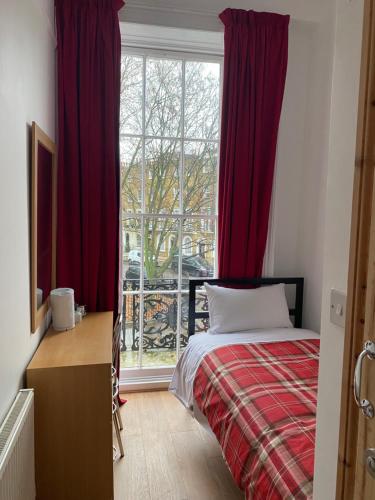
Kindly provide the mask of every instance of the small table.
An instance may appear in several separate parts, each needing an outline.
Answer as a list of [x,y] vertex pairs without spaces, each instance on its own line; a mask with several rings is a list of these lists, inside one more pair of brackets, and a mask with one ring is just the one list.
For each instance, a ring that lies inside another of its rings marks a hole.
[[35,389],[35,433],[36,487],[38,500],[88,499],[93,500],[113,499],[112,399],[112,381],[111,376],[112,356],[113,312],[88,313],[74,329],[64,332],[58,332],[50,328],[43,339],[27,369],[27,387]]

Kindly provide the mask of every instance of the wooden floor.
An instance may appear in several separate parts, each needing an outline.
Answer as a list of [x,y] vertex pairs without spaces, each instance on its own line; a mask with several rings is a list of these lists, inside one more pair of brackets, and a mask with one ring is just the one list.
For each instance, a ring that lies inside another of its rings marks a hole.
[[127,403],[121,410],[125,430],[122,432],[125,449],[125,457],[114,464],[115,492],[115,500],[244,500],[244,495],[235,485],[222,457],[220,448],[215,438],[210,436],[193,418],[175,397],[166,391],[160,392],[134,393],[126,395]]

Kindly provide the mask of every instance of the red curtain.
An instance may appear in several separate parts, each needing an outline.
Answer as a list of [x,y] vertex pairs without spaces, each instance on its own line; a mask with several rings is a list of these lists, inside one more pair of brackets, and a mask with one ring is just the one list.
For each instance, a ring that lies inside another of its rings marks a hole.
[[218,233],[219,276],[225,278],[261,277],[266,245],[278,130],[287,69],[289,16],[232,9],[226,9],[219,16],[225,27],[224,72],[220,158]]
[[123,5],[122,0],[55,0],[57,34],[58,80],[58,219],[57,278],[58,286],[74,287],[76,302],[88,305],[88,311],[113,310],[117,313],[119,242],[119,116],[121,44],[119,28],[118,11]]

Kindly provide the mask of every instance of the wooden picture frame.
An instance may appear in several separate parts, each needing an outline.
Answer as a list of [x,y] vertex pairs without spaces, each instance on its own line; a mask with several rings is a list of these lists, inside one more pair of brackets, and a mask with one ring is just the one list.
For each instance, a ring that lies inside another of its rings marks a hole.
[[52,222],[51,233],[52,237],[51,246],[51,290],[56,287],[56,233],[57,211],[57,164],[56,145],[40,127],[34,122],[32,122],[32,150],[31,173],[31,254],[30,258],[31,266],[30,293],[31,321],[31,332],[34,333],[43,322],[48,311],[49,307],[49,296],[46,296],[39,308],[37,302],[38,255],[38,169],[39,147],[41,146],[51,154],[51,163],[52,173],[51,178],[52,182],[51,191],[51,200]]

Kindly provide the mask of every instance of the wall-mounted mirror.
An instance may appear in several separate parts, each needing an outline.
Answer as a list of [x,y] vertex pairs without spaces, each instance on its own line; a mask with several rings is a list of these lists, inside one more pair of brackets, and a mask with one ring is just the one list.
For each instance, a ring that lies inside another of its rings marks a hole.
[[49,295],[51,290],[55,288],[56,274],[56,186],[57,179],[56,170],[56,145],[33,121],[32,126],[32,159],[31,182],[31,331],[35,332],[43,321],[48,310]]

